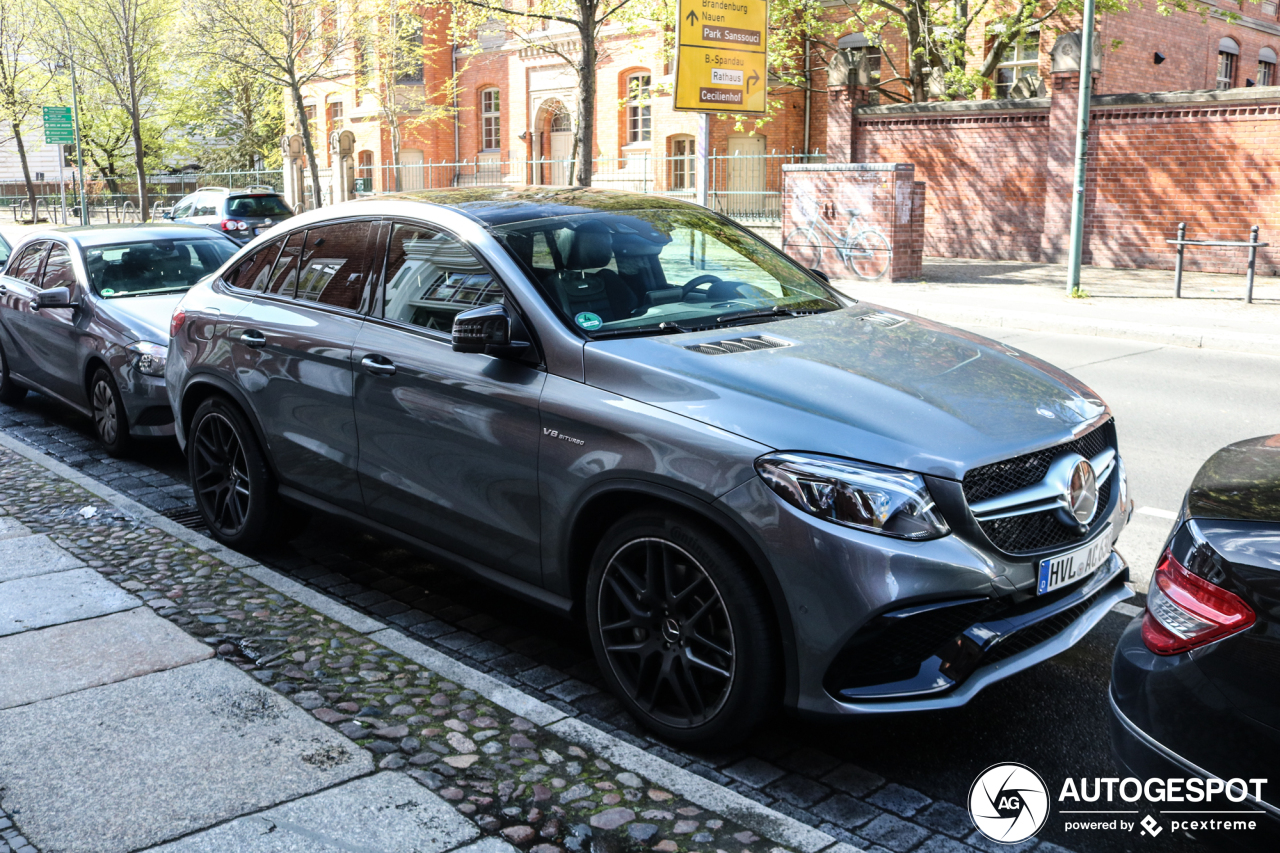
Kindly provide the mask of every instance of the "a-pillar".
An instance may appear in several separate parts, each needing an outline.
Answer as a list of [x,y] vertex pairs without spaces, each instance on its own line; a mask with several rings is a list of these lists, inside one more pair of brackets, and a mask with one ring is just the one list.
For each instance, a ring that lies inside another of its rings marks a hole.
[[[1080,75],[1078,70],[1053,72],[1050,76],[1052,90],[1049,120],[1049,136],[1046,162],[1043,230],[1041,238],[1041,262],[1066,263],[1069,252],[1074,188],[1075,152],[1079,111]],[[1087,264],[1092,261],[1087,239],[1084,244],[1082,262]],[[1090,206],[1086,196],[1086,223]],[[1097,77],[1095,73],[1092,86],[1096,91]],[[1093,148],[1092,132],[1089,147]]]

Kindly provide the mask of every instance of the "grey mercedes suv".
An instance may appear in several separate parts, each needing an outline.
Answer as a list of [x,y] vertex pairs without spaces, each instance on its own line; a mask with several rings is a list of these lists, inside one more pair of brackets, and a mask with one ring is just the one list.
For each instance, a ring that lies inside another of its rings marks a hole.
[[285,532],[285,511],[300,506],[353,521],[551,609],[584,620],[605,679],[639,720],[670,740],[707,745],[739,739],[779,702],[808,715],[872,714],[959,706],[989,684],[1068,649],[1124,597],[1127,566],[1112,547],[1132,509],[1111,413],[1090,389],[1045,363],[999,343],[848,297],[732,221],[694,205],[650,196],[585,189],[429,190],[354,202],[302,214],[251,244],[185,296],[174,315],[166,379],[201,513],[221,542],[243,548]]

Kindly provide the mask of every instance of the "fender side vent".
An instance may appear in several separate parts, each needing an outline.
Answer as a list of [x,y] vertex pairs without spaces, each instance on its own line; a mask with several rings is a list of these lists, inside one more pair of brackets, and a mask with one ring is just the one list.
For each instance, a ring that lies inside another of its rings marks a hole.
[[761,335],[697,344],[685,347],[686,349],[703,354],[712,355],[720,355],[767,349],[789,347],[791,343],[770,337]]

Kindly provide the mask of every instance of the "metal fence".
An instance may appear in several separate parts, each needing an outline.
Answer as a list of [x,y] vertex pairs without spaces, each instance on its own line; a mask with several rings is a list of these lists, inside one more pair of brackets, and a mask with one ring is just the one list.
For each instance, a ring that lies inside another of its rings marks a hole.
[[[547,185],[561,186],[570,184],[575,162],[568,159],[530,159],[495,156],[457,162],[433,161],[356,169],[356,195],[371,195],[431,188]],[[825,162],[825,155],[817,153],[786,152],[725,154],[713,151],[709,159],[708,205],[718,211],[744,222],[777,222],[781,216],[782,165]],[[695,157],[642,154],[618,158],[597,158],[594,162],[592,186],[693,200],[697,199]]]

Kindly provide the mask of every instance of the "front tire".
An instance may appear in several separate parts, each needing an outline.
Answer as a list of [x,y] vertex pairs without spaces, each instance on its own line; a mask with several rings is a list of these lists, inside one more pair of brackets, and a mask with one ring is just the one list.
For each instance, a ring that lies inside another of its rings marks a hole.
[[276,513],[275,483],[253,430],[244,415],[235,405],[220,397],[210,397],[199,406],[191,423],[188,451],[189,473],[197,507],[206,525],[217,540],[232,548],[249,549],[261,543],[270,529]]
[[104,368],[98,368],[90,381],[89,396],[95,431],[100,441],[109,454],[117,457],[123,455],[128,449],[130,442],[128,418],[117,384],[108,370]]
[[779,665],[777,645],[763,594],[747,565],[722,544],[721,537],[700,523],[689,523],[666,511],[649,511],[627,516],[611,527],[595,550],[588,579],[587,614],[591,640],[600,669],[611,689],[642,724],[669,741],[705,747],[726,746],[742,740],[772,709]]
[[0,403],[8,405],[15,405],[19,403],[25,398],[28,389],[16,383],[11,377],[6,356],[0,347]]

